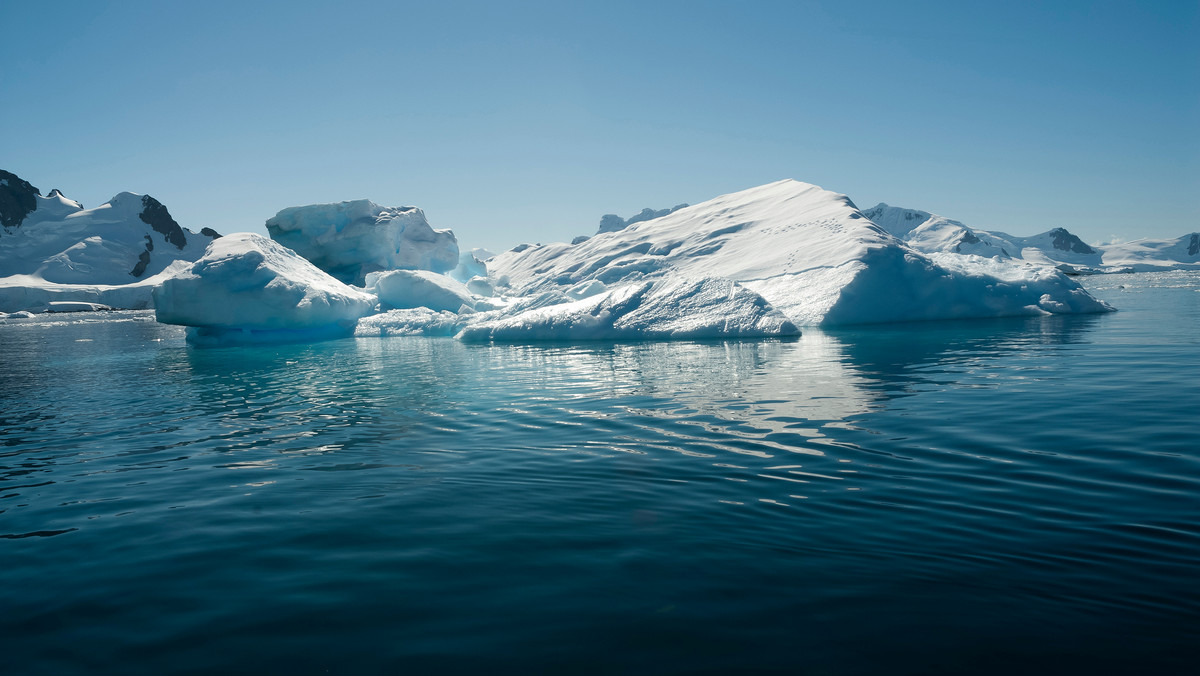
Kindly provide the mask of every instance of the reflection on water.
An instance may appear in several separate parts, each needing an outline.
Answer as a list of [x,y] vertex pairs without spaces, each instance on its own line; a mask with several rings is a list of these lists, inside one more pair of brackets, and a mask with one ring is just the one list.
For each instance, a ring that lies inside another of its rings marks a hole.
[[1190,423],[1198,391],[1195,288],[1173,285],[1154,295],[1111,284],[1098,290],[1122,312],[1105,315],[807,330],[798,340],[512,346],[463,345],[449,339],[351,339],[311,344],[189,350],[180,331],[131,314],[110,322],[30,321],[0,327],[0,559],[7,606],[0,632],[20,647],[5,654],[16,672],[144,672],[245,669],[477,671],[507,664],[512,670],[676,672],[757,668],[841,673],[1012,672],[1054,657],[1091,671],[1178,666],[1197,639],[1200,469]]

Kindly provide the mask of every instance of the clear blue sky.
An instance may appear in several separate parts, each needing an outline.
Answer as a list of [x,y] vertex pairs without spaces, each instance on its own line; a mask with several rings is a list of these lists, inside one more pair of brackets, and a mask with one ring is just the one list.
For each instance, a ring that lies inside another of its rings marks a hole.
[[422,206],[434,227],[453,228],[462,245],[502,249],[523,241],[556,241],[594,232],[600,216],[701,200],[783,178],[796,178],[847,194],[865,209],[880,201],[932,211],[976,226],[1025,235],[1062,225],[1093,243],[1110,237],[1177,236],[1200,228],[1200,2],[618,2],[363,3],[359,2],[0,2],[0,165],[47,191],[55,187],[93,207],[122,190],[153,194],[187,227],[263,231],[263,221],[285,206],[366,198],[382,204]]

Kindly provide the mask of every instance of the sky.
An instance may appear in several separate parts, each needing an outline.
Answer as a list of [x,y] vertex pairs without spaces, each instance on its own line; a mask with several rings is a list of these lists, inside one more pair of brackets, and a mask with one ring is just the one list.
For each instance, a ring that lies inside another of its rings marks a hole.
[[1062,226],[1089,242],[1177,236],[1200,229],[1200,2],[1126,2],[620,2],[196,2],[0,2],[0,165],[48,193],[53,187],[93,208],[122,190],[156,196],[185,228],[265,232],[264,222],[284,207],[367,198],[385,206],[421,206],[433,227],[454,229],[462,248],[506,249],[518,243],[561,241],[595,232],[601,215],[692,203],[789,177],[849,195],[861,209],[883,202],[937,213],[976,227],[1025,236]]

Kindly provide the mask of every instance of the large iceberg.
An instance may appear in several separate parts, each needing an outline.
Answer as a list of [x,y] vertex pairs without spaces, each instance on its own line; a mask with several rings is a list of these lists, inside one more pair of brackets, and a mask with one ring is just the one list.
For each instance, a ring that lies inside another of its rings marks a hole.
[[52,302],[81,302],[133,309],[149,307],[152,288],[183,264],[197,260],[218,233],[206,228],[197,233],[180,226],[162,203],[150,196],[123,192],[97,207],[88,210],[56,189],[44,197],[36,187],[12,173],[0,170],[0,288],[0,311],[48,308]]
[[377,301],[375,296],[361,289],[343,284],[292,251],[269,239],[253,233],[236,233],[214,241],[201,259],[164,282],[153,291],[156,317],[159,322],[192,327],[188,340],[203,343],[286,340],[316,338],[351,334],[358,319],[374,311]]
[[519,247],[488,260],[488,272],[494,283],[517,295],[567,288],[592,279],[613,287],[669,275],[728,278],[758,294],[798,325],[840,325],[898,321],[1110,311],[1111,307],[1091,296],[1074,281],[1048,267],[974,256],[933,257],[917,251],[865,217],[846,196],[791,179],[719,197],[615,232],[598,234],[582,243]]
[[370,272],[397,269],[415,269],[442,272],[453,270],[459,263],[459,251],[456,238],[450,230],[433,230],[421,209],[414,207],[382,207],[367,200],[286,208],[265,223],[270,237],[296,252],[344,283],[362,285]]

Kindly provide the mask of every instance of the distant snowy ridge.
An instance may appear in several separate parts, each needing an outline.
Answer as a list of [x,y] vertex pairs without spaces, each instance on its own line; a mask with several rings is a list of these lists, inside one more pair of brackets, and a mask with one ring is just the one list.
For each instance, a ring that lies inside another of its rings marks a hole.
[[42,308],[51,302],[74,301],[137,309],[150,306],[150,289],[173,271],[173,264],[197,260],[211,241],[220,235],[206,227],[199,234],[180,226],[162,203],[150,196],[123,192],[96,208],[86,209],[56,189],[43,197],[39,189],[8,171],[0,172],[0,312]]
[[877,322],[1107,311],[1112,309],[1057,271],[1016,261],[1003,262],[976,256],[930,257],[909,246],[863,215],[846,196],[791,179],[727,195],[610,233],[599,234],[582,243],[519,247],[490,259],[487,267],[494,284],[516,295],[566,288],[593,278],[611,287],[670,274],[731,279],[756,292],[797,325],[861,324]]
[[1170,240],[1146,239],[1111,245],[1089,245],[1064,228],[1058,227],[1037,235],[1022,238],[1002,232],[971,228],[962,223],[920,210],[901,208],[882,203],[863,212],[865,216],[914,248],[925,253],[957,253],[1020,259],[1034,263],[1053,266],[1072,273],[1125,272],[1200,268],[1200,234],[1192,233]]

